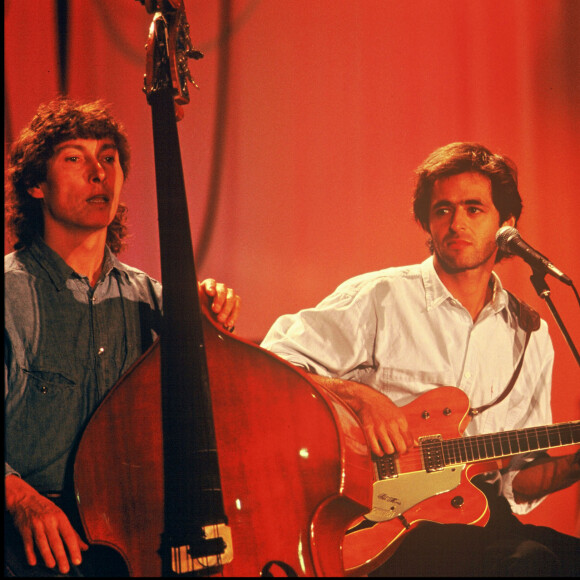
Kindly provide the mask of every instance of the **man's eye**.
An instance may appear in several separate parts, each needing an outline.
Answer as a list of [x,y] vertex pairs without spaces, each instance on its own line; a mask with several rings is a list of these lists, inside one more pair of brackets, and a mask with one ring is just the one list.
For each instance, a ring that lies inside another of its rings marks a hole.
[[473,206],[472,206],[468,208],[469,213],[476,214],[474,213],[479,213],[482,211],[481,208]]
[[80,157],[76,155],[66,156],[65,159],[67,161],[76,162],[80,160]]
[[435,215],[438,216],[443,216],[449,213],[449,208],[437,208],[435,211]]

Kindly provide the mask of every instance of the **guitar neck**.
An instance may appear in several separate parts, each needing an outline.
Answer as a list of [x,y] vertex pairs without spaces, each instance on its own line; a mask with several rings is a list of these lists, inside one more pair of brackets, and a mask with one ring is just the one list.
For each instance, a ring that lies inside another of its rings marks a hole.
[[469,463],[506,457],[526,452],[544,450],[580,443],[580,421],[575,421],[564,423],[502,432],[490,434],[456,438],[444,440],[432,438],[427,438],[422,442],[423,457],[427,471],[436,470],[449,465]]

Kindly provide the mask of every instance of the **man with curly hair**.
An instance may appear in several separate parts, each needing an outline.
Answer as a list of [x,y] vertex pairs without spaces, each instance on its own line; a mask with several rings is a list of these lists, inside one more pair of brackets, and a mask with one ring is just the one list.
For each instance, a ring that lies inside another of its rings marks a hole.
[[[75,575],[88,547],[82,538],[72,505],[72,460],[84,426],[107,392],[158,336],[162,311],[161,284],[146,274],[119,261],[117,254],[125,247],[127,209],[119,198],[130,167],[130,150],[125,130],[102,101],[82,103],[66,98],[58,98],[41,107],[10,149],[7,173],[7,220],[15,251],[5,257],[5,383],[6,443],[5,448],[6,574],[24,576],[70,573],[72,563]],[[199,285],[199,291],[211,297],[214,316],[227,328],[232,328],[239,313],[240,299],[233,290],[209,278]]]

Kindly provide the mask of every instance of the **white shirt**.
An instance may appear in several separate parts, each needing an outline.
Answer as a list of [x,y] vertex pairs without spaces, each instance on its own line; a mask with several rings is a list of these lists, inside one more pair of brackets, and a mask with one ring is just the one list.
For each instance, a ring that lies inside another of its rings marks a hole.
[[[525,335],[508,306],[508,296],[497,275],[493,274],[495,289],[493,297],[473,323],[470,313],[450,293],[439,278],[430,257],[421,264],[386,269],[361,275],[346,281],[316,307],[280,317],[265,336],[262,346],[292,363],[318,375],[352,380],[372,386],[389,397],[398,407],[407,404],[426,391],[439,386],[456,386],[468,395],[472,407],[479,407],[496,399],[507,385],[521,356]],[[466,436],[551,424],[550,390],[554,353],[546,322],[542,320],[540,329],[532,333],[520,375],[509,396],[500,403],[474,417],[465,431]],[[525,513],[539,503],[514,504],[511,483],[523,461],[533,459],[520,456],[503,478],[502,491],[516,513]]]

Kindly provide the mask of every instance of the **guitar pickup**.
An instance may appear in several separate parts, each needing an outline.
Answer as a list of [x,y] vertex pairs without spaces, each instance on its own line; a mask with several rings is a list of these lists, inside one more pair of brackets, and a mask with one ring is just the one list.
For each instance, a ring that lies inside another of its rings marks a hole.
[[418,439],[420,446],[424,469],[429,473],[442,470],[445,466],[442,441],[441,435],[430,435],[421,437]]
[[374,462],[376,466],[377,471],[378,479],[389,479],[398,476],[398,472],[395,459],[395,454],[385,455],[374,458]]

